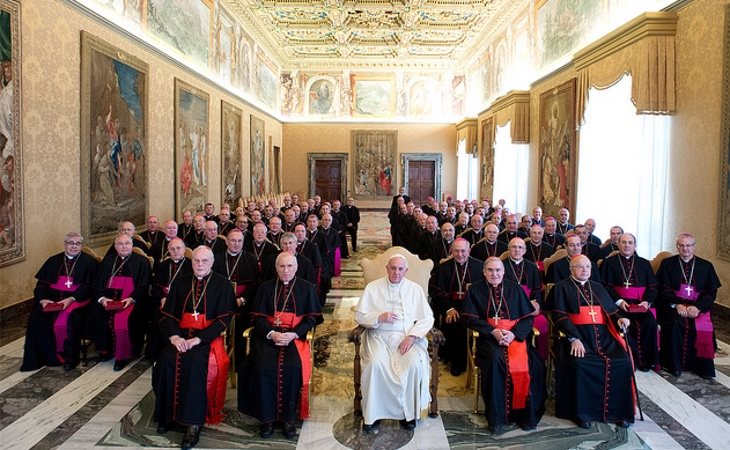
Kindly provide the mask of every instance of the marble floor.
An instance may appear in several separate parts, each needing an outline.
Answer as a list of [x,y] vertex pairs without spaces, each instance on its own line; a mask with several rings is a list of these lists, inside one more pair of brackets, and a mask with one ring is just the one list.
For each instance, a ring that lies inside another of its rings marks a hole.
[[[353,415],[353,396],[352,369],[354,350],[346,335],[354,326],[352,307],[357,303],[363,287],[358,260],[364,256],[372,256],[387,247],[388,231],[383,215],[364,212],[359,252],[344,262],[342,276],[335,280],[325,308],[325,323],[318,327],[314,340],[315,358],[312,392],[312,418],[302,424],[297,439],[286,440],[279,429],[271,439],[259,439],[257,422],[235,410],[235,389],[229,389],[225,420],[219,425],[205,428],[197,448],[245,449],[493,449],[730,449],[730,367],[728,323],[718,324],[719,352],[717,360],[718,377],[708,381],[686,373],[679,379],[665,373],[636,373],[644,417],[627,430],[604,424],[596,424],[586,431],[551,415],[551,404],[536,431],[526,432],[514,427],[495,439],[488,433],[483,415],[472,413],[472,395],[466,387],[466,375],[452,377],[445,366],[440,368],[439,417],[422,419],[415,431],[402,430],[395,421],[384,421],[377,433],[366,435],[361,432],[361,419]],[[22,356],[24,327],[22,323],[0,330],[0,449],[109,449],[178,448],[183,433],[173,429],[163,436],[157,435],[152,418],[151,365],[139,359],[119,373],[112,370],[112,362],[98,363],[91,361],[70,372],[57,368],[46,368],[30,373],[18,372]]]

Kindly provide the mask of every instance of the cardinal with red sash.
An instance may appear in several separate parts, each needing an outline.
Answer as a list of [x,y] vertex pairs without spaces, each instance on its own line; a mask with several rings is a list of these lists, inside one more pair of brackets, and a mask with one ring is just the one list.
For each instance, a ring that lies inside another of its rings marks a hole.
[[636,367],[643,372],[656,367],[659,363],[658,330],[654,306],[657,295],[657,287],[655,278],[649,261],[636,255],[635,250],[636,240],[633,235],[626,233],[619,237],[619,253],[605,259],[601,265],[600,269],[604,285],[612,299],[619,309],[619,316],[631,318],[631,324],[628,331],[629,342]]
[[715,376],[714,359],[716,348],[711,311],[718,289],[722,285],[711,262],[694,255],[695,239],[691,234],[681,233],[677,239],[677,247],[679,254],[665,259],[657,272],[657,280],[660,287],[660,294],[657,303],[658,320],[661,326],[661,359],[664,369],[678,377],[685,370],[691,370],[703,378],[711,378]]
[[308,418],[310,414],[308,393],[311,374],[310,346],[306,339],[307,333],[323,320],[315,286],[303,279],[296,277],[297,264],[295,256],[285,251],[276,258],[277,279],[266,281],[259,287],[251,309],[251,318],[254,329],[251,335],[251,352],[240,367],[238,389],[238,410],[257,418],[261,423],[261,437],[268,438],[273,432],[274,422],[283,423],[284,434],[288,439],[296,436],[295,420]]
[[81,251],[83,240],[80,234],[72,232],[64,236],[64,251],[49,258],[38,271],[36,275],[37,282],[34,291],[34,302],[28,320],[21,371],[29,371],[39,369],[45,365],[56,366],[63,364],[65,370],[71,370],[78,365],[80,346],[92,285],[98,266],[97,260]]
[[572,257],[570,264],[571,276],[557,283],[550,293],[551,318],[555,328],[566,336],[555,341],[556,416],[574,421],[582,428],[590,428],[593,421],[614,423],[623,428],[634,422],[634,402],[635,394],[632,383],[633,365],[625,343],[618,333],[618,328],[627,328],[630,324],[629,318],[619,318],[618,308],[601,284],[590,280],[591,262],[585,255]]
[[115,240],[114,247],[115,251],[106,256],[102,262],[94,283],[94,302],[91,313],[91,326],[94,332],[94,341],[101,360],[104,361],[115,357],[114,370],[122,370],[130,360],[138,355],[144,343],[147,315],[150,311],[148,295],[151,268],[148,258],[132,252],[133,245],[132,238],[121,233]]
[[481,373],[481,387],[489,429],[495,436],[503,433],[510,422],[516,422],[524,431],[535,429],[543,414],[545,398],[544,366],[534,348],[527,342],[533,323],[533,307],[521,287],[515,283],[504,279],[505,266],[499,258],[491,257],[485,261],[483,269],[485,279],[473,283],[468,291],[461,315],[461,319],[467,327],[479,332],[476,357]]
[[190,448],[197,444],[203,423],[216,424],[222,420],[228,374],[229,361],[222,335],[227,328],[233,316],[235,304],[234,293],[230,283],[222,276],[211,271],[214,260],[212,250],[202,246],[193,251],[193,274],[183,276],[172,284],[161,313],[159,328],[165,346],[153,371],[153,388],[156,396],[154,416],[158,423],[158,433],[164,434],[172,423],[185,425],[186,429],[181,448]]

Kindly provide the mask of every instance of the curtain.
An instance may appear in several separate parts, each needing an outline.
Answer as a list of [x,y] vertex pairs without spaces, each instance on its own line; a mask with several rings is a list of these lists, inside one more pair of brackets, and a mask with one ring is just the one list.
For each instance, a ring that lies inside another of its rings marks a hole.
[[511,121],[503,126],[497,126],[495,134],[494,159],[494,192],[493,199],[494,203],[503,198],[506,202],[506,206],[514,213],[525,213],[527,209],[527,192],[529,169],[529,144],[513,144],[511,136]]

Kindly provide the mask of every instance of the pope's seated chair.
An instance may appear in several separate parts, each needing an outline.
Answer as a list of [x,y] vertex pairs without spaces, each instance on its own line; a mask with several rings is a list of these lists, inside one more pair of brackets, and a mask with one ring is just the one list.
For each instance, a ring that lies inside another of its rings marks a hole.
[[[405,277],[423,287],[424,293],[428,293],[428,284],[433,266],[433,261],[420,259],[403,247],[396,246],[390,248],[373,259],[363,259],[361,266],[363,270],[363,276],[366,285],[370,282],[385,276],[385,268],[389,259],[395,254],[401,254],[406,258],[408,265],[408,271]],[[432,398],[429,408],[429,417],[438,417],[438,385],[439,381],[438,350],[445,340],[441,331],[434,327],[427,333],[428,345],[428,351],[431,363],[431,373],[429,390]],[[353,380],[355,389],[354,404],[354,411],[357,416],[362,413],[361,372],[360,350],[362,335],[367,329],[362,326],[358,326],[350,332],[348,339],[355,347]]]

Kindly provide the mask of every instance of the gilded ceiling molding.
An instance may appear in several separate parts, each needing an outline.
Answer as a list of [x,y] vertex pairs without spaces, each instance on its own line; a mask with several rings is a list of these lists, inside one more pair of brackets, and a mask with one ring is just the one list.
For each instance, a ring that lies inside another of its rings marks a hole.
[[466,151],[476,156],[478,153],[477,139],[478,139],[478,118],[466,118],[456,124],[456,129],[457,133],[456,137],[458,149],[458,142],[462,140],[466,140]]
[[504,126],[507,122],[511,122],[510,135],[513,144],[524,144],[529,143],[529,130],[530,92],[521,90],[511,91],[495,100],[489,108],[495,119],[495,125],[500,126]]
[[578,125],[583,123],[588,90],[592,87],[605,88],[616,82],[626,73],[632,74],[632,99],[639,114],[670,114],[676,111],[676,50],[675,39],[677,28],[677,14],[673,12],[646,12],[573,55],[573,63],[578,75],[576,105]]

